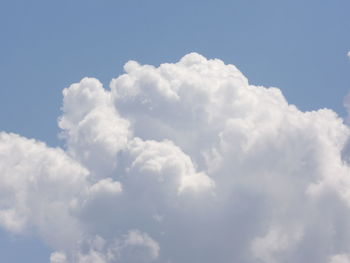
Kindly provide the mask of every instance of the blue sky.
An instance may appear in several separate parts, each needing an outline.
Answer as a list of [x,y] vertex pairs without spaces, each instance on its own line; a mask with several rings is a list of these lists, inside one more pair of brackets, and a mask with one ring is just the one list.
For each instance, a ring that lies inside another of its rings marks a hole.
[[[110,80],[123,72],[122,66],[130,59],[146,64],[158,65],[165,62],[175,62],[189,52],[197,52],[208,58],[218,58],[235,65],[246,75],[252,84],[279,87],[288,101],[302,110],[314,110],[325,107],[333,109],[341,116],[347,115],[343,106],[343,98],[350,89],[350,61],[346,54],[350,49],[350,2],[346,0],[323,1],[317,0],[265,0],[169,1],[165,0],[129,1],[105,0],[36,0],[32,1],[18,0],[0,1],[0,58],[1,85],[0,92],[0,130],[17,133],[26,137],[39,139],[51,146],[63,145],[57,137],[58,132],[57,121],[62,103],[62,89],[86,76],[98,78],[106,87]],[[46,262],[49,252],[41,242],[31,237],[12,237],[5,233],[0,233],[0,251],[6,262],[21,262],[30,254],[33,262]],[[19,255],[18,249],[24,252]]]

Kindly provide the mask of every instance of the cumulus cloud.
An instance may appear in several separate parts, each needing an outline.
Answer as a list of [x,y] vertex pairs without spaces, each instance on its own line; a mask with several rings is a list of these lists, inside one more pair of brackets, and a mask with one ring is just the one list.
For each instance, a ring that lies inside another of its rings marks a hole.
[[97,79],[85,78],[63,90],[62,114],[58,121],[61,136],[65,143],[63,148],[50,148],[43,143],[25,138],[15,134],[0,132],[0,227],[17,234],[29,233],[38,236],[52,248],[51,263],[86,262],[121,263],[160,262],[252,262],[323,262],[328,263],[349,262],[350,222],[350,189],[349,128],[331,109],[303,112],[287,102],[279,89],[251,85],[243,74],[233,65],[226,65],[219,59],[209,60],[199,54],[190,53],[176,63],[163,64],[158,67],[140,64],[134,61],[126,62],[124,74],[112,80],[109,89],[105,89]]

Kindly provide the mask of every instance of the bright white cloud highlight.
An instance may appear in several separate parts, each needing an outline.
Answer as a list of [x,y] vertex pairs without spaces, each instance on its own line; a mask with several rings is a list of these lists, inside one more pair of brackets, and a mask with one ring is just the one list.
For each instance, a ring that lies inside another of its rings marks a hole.
[[163,64],[157,67],[130,61],[125,66],[125,73],[110,82],[110,89],[104,89],[98,79],[86,78],[63,90],[62,114],[58,122],[65,145],[64,149],[48,147],[43,143],[27,139],[15,134],[0,133],[0,227],[15,234],[30,233],[37,235],[52,248],[51,263],[80,263],[201,262],[205,263],[220,262],[317,262],[332,263],[349,262],[350,222],[350,202],[349,129],[333,111],[326,109],[304,113],[286,101],[279,89],[251,85],[243,74],[234,65],[225,65],[220,59],[209,60],[198,54],[192,52],[176,63]]

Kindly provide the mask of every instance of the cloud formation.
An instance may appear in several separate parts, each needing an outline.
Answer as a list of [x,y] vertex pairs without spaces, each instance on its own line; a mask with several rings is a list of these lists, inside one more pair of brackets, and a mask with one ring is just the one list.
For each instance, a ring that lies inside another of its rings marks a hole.
[[124,263],[156,262],[160,263],[265,262],[319,262],[331,263],[350,262],[350,226],[349,129],[331,109],[303,112],[287,102],[279,89],[251,85],[243,74],[234,65],[226,65],[219,59],[211,60],[192,52],[176,63],[163,64],[157,67],[130,61],[124,66],[125,74],[113,79],[107,91],[97,79],[85,78],[63,90],[62,114],[58,122],[65,145],[64,149],[47,147],[44,143],[28,139],[15,134],[0,132],[0,226],[8,231],[18,234],[29,232],[42,238],[53,250],[50,259],[51,263],[79,262]]

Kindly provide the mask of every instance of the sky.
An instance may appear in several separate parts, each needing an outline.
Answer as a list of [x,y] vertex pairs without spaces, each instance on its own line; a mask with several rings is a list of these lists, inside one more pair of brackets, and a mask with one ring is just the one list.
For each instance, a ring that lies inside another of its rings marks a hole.
[[344,123],[350,103],[346,96],[350,89],[350,60],[347,54],[350,49],[350,2],[346,0],[322,1],[251,0],[185,1],[150,0],[146,1],[87,0],[33,1],[0,1],[0,77],[0,173],[0,248],[2,261],[9,262],[78,262],[205,262],[269,262],[316,262],[339,263],[350,262],[350,252],[346,245],[350,239],[349,224],[346,219],[350,215],[348,185],[350,150],[347,144],[350,129]]

